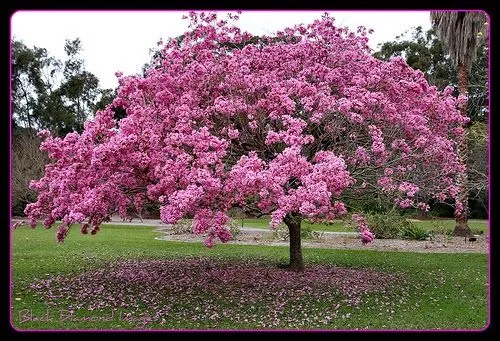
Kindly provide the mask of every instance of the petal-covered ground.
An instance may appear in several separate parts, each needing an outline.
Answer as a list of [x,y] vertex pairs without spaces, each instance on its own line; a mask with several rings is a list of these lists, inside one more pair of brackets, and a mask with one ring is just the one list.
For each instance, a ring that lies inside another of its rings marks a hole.
[[79,311],[118,311],[125,316],[148,316],[139,327],[194,328],[207,325],[207,321],[214,321],[208,325],[218,328],[228,325],[234,328],[275,328],[286,329],[303,327],[326,328],[337,319],[349,319],[351,309],[357,309],[369,300],[379,300],[384,312],[394,300],[393,288],[398,288],[398,300],[405,299],[404,279],[399,275],[377,272],[367,269],[342,268],[331,265],[309,265],[304,272],[297,273],[281,269],[265,260],[243,260],[238,262],[200,258],[161,260],[153,259],[116,261],[105,267],[75,275],[57,275],[35,280],[30,286],[37,296],[44,298],[49,306]]

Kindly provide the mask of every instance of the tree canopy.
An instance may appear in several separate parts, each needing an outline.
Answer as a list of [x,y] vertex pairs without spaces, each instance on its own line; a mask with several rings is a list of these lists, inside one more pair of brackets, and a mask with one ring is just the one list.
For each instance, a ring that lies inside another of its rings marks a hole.
[[[116,99],[87,123],[81,134],[74,132],[63,138],[52,137],[48,132],[42,132],[42,147],[52,160],[41,180],[33,182],[32,188],[39,192],[38,201],[28,206],[26,211],[33,226],[40,218],[48,228],[58,219],[63,219],[57,236],[63,240],[72,224],[82,223],[82,232],[96,233],[114,211],[125,217],[133,210],[140,211],[146,202],[160,204],[161,220],[166,223],[174,223],[189,214],[194,216],[193,232],[206,235],[205,245],[212,246],[217,240],[228,241],[231,235],[227,227],[227,211],[236,205],[253,214],[271,214],[273,228],[283,221],[289,226],[303,218],[330,220],[347,213],[344,198],[370,193],[385,195],[402,208],[415,207],[426,210],[428,199],[444,200],[457,194],[452,177],[462,169],[456,157],[454,138],[464,133],[462,125],[465,121],[459,110],[465,99],[452,96],[452,86],[440,91],[426,80],[423,72],[414,70],[400,56],[385,62],[373,57],[367,45],[369,32],[361,26],[356,33],[334,25],[334,19],[326,15],[308,25],[299,25],[277,33],[276,37],[245,44],[254,37],[215,15],[190,13],[190,28],[180,45],[175,39],[166,43],[162,50],[161,66],[148,68],[145,77],[118,75],[120,85]],[[362,240],[369,243],[373,238],[362,216],[355,216]],[[123,107],[127,116],[116,122],[114,107]]]

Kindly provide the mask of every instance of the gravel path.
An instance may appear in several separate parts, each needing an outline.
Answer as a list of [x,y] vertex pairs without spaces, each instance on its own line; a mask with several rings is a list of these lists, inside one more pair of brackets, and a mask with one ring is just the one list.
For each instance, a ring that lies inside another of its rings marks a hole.
[[[371,243],[367,245],[363,245],[355,232],[324,232],[320,238],[306,239],[301,242],[304,248],[321,248],[346,249],[388,251],[436,253],[488,253],[488,245],[487,236],[479,236],[475,242],[471,242],[467,239],[462,237],[447,237],[439,236],[433,240],[425,241],[390,239],[376,239]],[[289,246],[289,241],[273,239],[273,233],[269,230],[243,228],[235,239],[228,242],[228,244],[253,245],[284,246]],[[163,234],[155,238],[161,240],[173,241],[194,242],[201,243],[204,236],[199,236],[188,233],[174,234],[169,226],[155,229]]]
[[[322,233],[320,238],[305,239],[302,243],[303,247],[308,248],[358,249],[367,250],[411,252],[460,253],[488,253],[488,236],[484,235],[478,236],[476,241],[470,242],[467,238],[438,236],[432,240],[422,241],[391,239],[376,239],[371,243],[367,245],[362,244],[356,232],[334,232],[326,231]],[[172,225],[167,225],[156,219],[143,219],[143,221],[135,220],[131,222],[125,222],[115,218],[110,222],[105,224],[129,226],[157,227],[155,231],[162,233],[155,239],[162,240],[192,242],[202,243],[204,236],[199,236],[189,233],[175,234],[172,230]],[[275,239],[271,230],[258,228],[240,227],[240,232],[235,239],[227,243],[231,244],[252,245],[285,246],[289,246],[288,241]],[[13,217],[12,221],[20,221],[23,219]]]

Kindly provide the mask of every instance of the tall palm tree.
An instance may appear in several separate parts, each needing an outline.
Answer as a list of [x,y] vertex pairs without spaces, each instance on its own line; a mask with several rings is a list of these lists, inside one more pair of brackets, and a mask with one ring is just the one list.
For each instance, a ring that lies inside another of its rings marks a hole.
[[[483,12],[471,11],[432,11],[430,15],[433,28],[442,44],[445,51],[449,54],[452,61],[458,68],[458,81],[459,93],[463,95],[467,95],[469,73],[476,58],[476,54],[479,43],[479,39],[483,36],[487,21],[486,17]],[[454,235],[461,236],[471,236],[471,231],[467,224],[468,212],[468,187],[467,170],[457,176],[457,184],[459,188],[459,193],[455,204],[463,207],[461,213],[456,214],[456,225],[454,231]],[[457,141],[457,151],[459,158],[463,165],[467,165],[468,148],[466,135]],[[462,107],[462,115],[467,116],[467,106]]]

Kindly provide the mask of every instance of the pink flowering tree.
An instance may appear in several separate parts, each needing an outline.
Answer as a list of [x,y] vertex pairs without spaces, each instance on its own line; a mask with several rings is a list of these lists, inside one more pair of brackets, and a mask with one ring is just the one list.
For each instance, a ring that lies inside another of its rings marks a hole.
[[[48,228],[60,219],[58,238],[62,242],[72,224],[81,224],[81,232],[95,234],[114,212],[125,218],[133,211],[140,212],[146,203],[160,205],[161,221],[173,225],[188,214],[194,216],[192,232],[206,236],[205,245],[211,248],[217,240],[226,242],[230,239],[228,209],[237,206],[254,215],[271,215],[271,228],[285,222],[290,232],[290,269],[303,270],[300,232],[302,219],[332,220],[347,213],[344,198],[371,193],[387,196],[402,208],[415,207],[427,210],[426,200],[433,198],[444,200],[457,194],[454,178],[462,169],[457,159],[455,138],[464,134],[464,120],[459,110],[465,99],[451,97],[451,87],[442,92],[429,85],[421,72],[412,70],[401,57],[385,62],[373,58],[367,45],[367,30],[361,26],[356,33],[334,25],[334,19],[326,15],[309,25],[298,25],[278,33],[273,37],[255,37],[240,30],[230,19],[220,20],[213,14],[190,14],[189,30],[181,40],[173,39],[162,47],[161,56],[149,69],[144,77],[118,75],[120,85],[117,97],[105,110],[99,111],[81,134],[72,133],[57,139],[42,131],[42,147],[53,161],[45,168],[45,176],[30,186],[39,193],[38,201],[25,208],[33,227],[40,218]],[[363,242],[370,242],[374,237],[362,215],[354,215]],[[125,108],[126,117],[117,122],[113,117],[113,108]]]

